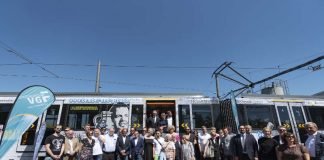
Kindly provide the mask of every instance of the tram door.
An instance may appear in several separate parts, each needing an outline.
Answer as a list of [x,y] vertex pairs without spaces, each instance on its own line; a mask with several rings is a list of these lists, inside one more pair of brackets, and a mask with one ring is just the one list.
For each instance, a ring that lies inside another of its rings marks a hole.
[[[162,118],[161,117],[161,113],[163,113],[167,114],[168,111],[171,111],[172,115],[172,125],[174,125],[175,127],[176,122],[176,118],[175,101],[173,100],[147,100],[146,105],[146,118],[145,123],[148,118],[152,117],[152,113],[155,109],[157,111],[158,117]],[[147,127],[147,124],[146,125]]]
[[288,132],[291,132],[295,134],[300,142],[304,142],[305,141],[304,136],[306,134],[306,130],[304,128],[305,122],[306,124],[306,119],[305,115],[304,110],[301,104],[297,103],[276,103],[275,105],[278,117],[279,123],[279,125],[282,125],[286,127]]

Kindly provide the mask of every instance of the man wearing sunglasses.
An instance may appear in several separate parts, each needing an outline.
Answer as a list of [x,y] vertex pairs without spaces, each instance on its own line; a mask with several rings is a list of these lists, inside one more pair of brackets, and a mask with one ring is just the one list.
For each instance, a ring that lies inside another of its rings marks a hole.
[[279,135],[274,136],[273,139],[277,141],[279,144],[283,144],[283,139],[285,138],[283,138],[285,133],[287,133],[287,128],[284,126],[279,126],[277,130],[278,130]]
[[45,160],[61,160],[63,159],[64,145],[65,141],[65,137],[62,135],[60,133],[62,129],[62,126],[60,125],[58,125],[54,127],[54,133],[46,138],[45,142],[46,156]]

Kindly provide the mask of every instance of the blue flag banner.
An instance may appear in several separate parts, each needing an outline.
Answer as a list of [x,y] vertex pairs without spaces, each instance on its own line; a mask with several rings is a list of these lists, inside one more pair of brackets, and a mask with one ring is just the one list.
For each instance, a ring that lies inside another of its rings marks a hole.
[[43,123],[42,124],[38,132],[35,144],[34,152],[33,156],[33,160],[37,160],[38,158],[38,154],[41,144],[42,141],[46,130],[46,124],[45,122]]
[[17,97],[14,104],[7,122],[7,124],[3,134],[2,141],[0,147],[0,159],[4,159],[3,158],[13,145],[41,114],[55,101],[55,97],[53,93],[48,88],[41,86],[30,86],[21,91]]
[[237,131],[239,131],[239,125],[238,114],[236,102],[235,98],[234,93],[235,92],[231,91],[231,97],[230,95],[231,99],[231,103],[233,114],[236,124]]

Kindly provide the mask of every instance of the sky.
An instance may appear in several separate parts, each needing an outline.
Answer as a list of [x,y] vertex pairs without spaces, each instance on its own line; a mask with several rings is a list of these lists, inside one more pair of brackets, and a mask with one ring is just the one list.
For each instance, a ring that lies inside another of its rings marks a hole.
[[[251,0],[103,0],[90,1],[86,0],[28,0],[0,1],[0,92],[18,92],[28,86],[37,84],[46,86],[55,92],[94,92],[97,68],[96,64],[101,60],[101,92],[119,92],[126,93],[135,92],[188,93],[201,93],[207,96],[215,96],[215,79],[211,76],[215,69],[225,62],[232,62],[231,66],[253,82],[259,80],[318,57],[324,55],[324,1],[318,0],[311,1],[299,0],[273,0],[269,1]],[[306,67],[277,78],[287,82],[290,95],[311,95],[324,90],[324,69],[313,71]],[[224,95],[231,90],[236,89],[241,86],[220,78],[220,94]],[[258,92],[263,87],[272,83],[270,82],[253,87],[253,92]],[[224,74],[234,78],[238,78],[234,73],[224,69]],[[323,60],[312,65],[323,65]],[[248,83],[241,79],[242,83]]]

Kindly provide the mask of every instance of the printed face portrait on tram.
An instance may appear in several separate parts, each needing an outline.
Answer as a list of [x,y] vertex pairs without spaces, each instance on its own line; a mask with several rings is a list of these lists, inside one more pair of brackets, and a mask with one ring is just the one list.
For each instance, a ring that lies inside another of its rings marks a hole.
[[117,128],[128,128],[128,122],[129,114],[128,116],[129,110],[127,105],[122,103],[118,103],[118,104],[113,105],[111,109],[110,110],[111,114],[111,118],[113,123],[116,129]]
[[121,128],[128,128],[129,109],[128,105],[127,105],[123,103],[118,103],[113,105],[112,105],[109,111],[103,111],[99,114],[95,116],[93,120],[96,127],[97,128],[114,128],[115,130]]

